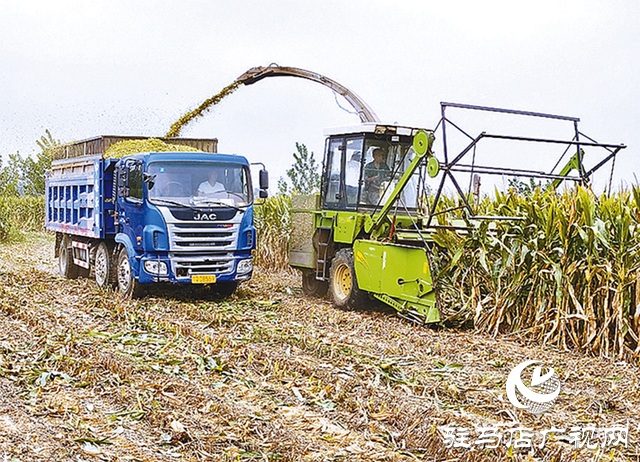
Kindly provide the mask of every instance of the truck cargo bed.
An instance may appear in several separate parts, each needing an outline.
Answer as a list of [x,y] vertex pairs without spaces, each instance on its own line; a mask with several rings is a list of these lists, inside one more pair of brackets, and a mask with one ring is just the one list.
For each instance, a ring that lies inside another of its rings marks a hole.
[[98,155],[65,160],[53,161],[45,192],[45,205],[46,211],[45,226],[48,230],[94,238],[104,238],[109,234],[115,232],[114,221],[108,210],[114,210],[114,204],[112,196],[113,172],[116,160],[103,159]]
[[[151,139],[151,137],[102,135],[62,146],[55,151],[45,193],[46,209],[45,226],[48,230],[93,238],[103,239],[114,236],[116,231],[112,212],[115,208],[113,193],[113,172],[118,159],[105,159],[105,152],[114,144],[122,141]],[[209,153],[217,153],[217,139],[175,138],[155,138],[167,143],[188,146]]]

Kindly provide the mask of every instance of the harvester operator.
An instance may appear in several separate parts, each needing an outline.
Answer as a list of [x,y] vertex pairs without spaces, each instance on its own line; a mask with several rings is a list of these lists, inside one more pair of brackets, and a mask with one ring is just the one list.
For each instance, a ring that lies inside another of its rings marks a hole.
[[389,179],[390,174],[390,170],[388,166],[384,161],[384,153],[381,147],[374,147],[372,150],[373,161],[366,165],[364,171],[365,182],[364,193],[364,199],[366,203],[376,205],[380,199],[380,190],[383,182]]

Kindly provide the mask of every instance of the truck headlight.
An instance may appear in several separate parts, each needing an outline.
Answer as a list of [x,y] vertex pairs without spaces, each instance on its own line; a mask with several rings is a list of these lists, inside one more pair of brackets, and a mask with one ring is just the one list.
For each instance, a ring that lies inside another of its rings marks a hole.
[[168,273],[167,263],[155,260],[146,260],[144,263],[144,268],[147,273],[157,275],[167,275]]
[[249,272],[252,271],[253,267],[253,263],[252,259],[243,259],[245,260],[240,260],[237,265],[237,273],[240,274],[244,274]]

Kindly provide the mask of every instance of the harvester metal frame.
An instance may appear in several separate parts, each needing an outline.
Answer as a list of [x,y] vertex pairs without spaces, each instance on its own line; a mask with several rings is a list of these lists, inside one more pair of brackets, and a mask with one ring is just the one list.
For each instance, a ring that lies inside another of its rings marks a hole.
[[[616,156],[620,150],[625,148],[625,144],[600,144],[581,132],[578,127],[580,118],[528,111],[506,109],[455,103],[441,102],[441,118],[435,131],[440,128],[442,133],[444,162],[439,166],[443,174],[429,212],[429,216],[426,226],[430,227],[433,217],[437,215],[436,209],[447,179],[451,181],[459,196],[470,220],[518,220],[520,217],[496,216],[480,216],[475,213],[468,199],[471,189],[465,194],[453,173],[468,173],[472,176],[476,174],[501,175],[551,180],[550,186],[558,187],[562,181],[568,180],[584,185],[588,184],[593,173],[611,161],[611,172],[609,182],[609,192],[611,187]],[[454,108],[560,120],[573,122],[575,135],[572,140],[564,140],[493,134],[482,132],[475,137],[469,134],[449,119],[446,114],[446,108]],[[554,166],[549,172],[532,170],[507,168],[459,163],[466,157],[471,154],[482,139],[498,139],[515,141],[565,145],[567,147]],[[469,139],[470,143],[450,160],[447,132],[447,126],[453,127]],[[588,171],[584,167],[583,158],[584,154],[583,147],[591,147],[602,148],[608,151],[608,155]],[[572,146],[576,146],[576,151],[559,173],[553,173]],[[578,172],[577,177],[569,174],[574,170]],[[580,140],[581,135],[589,141]]]

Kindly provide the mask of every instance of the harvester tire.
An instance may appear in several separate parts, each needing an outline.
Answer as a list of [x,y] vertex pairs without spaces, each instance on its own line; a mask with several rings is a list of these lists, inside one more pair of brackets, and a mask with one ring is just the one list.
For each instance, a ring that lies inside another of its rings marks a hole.
[[302,285],[303,293],[308,296],[317,297],[324,297],[328,290],[328,283],[325,281],[316,279],[316,275],[315,272],[306,272],[302,274]]
[[357,310],[366,308],[370,302],[369,296],[367,292],[359,289],[355,272],[353,251],[350,247],[338,251],[332,260],[331,265],[329,285],[333,302],[335,306],[345,310]]

